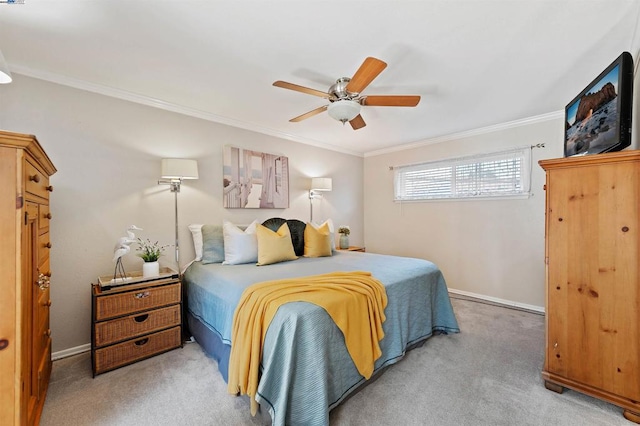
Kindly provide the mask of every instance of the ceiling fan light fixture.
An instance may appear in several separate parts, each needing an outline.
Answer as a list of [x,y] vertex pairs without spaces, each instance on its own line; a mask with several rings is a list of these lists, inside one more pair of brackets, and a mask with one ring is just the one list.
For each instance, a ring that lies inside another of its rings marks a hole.
[[3,56],[1,50],[0,53],[0,84],[6,84],[11,83],[13,79],[12,78],[9,68]]
[[329,115],[336,120],[340,121],[344,124],[348,121],[350,121],[357,116],[360,112],[361,106],[359,102],[351,100],[338,100],[329,104],[327,111]]

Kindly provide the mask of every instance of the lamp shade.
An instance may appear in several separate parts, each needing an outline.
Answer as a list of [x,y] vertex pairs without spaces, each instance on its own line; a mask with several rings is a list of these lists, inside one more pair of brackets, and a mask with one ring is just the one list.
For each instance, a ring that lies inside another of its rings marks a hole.
[[311,181],[311,190],[314,191],[331,191],[332,189],[332,179],[330,178],[312,178]]
[[186,159],[178,159],[173,158],[169,159],[162,159],[162,165],[161,177],[164,179],[198,179],[198,169],[196,160]]
[[339,100],[332,103],[328,106],[328,114],[333,118],[344,123],[353,119],[359,114],[361,106],[358,102],[350,100]]
[[0,52],[0,84],[7,84],[12,82],[12,77],[7,64],[2,54],[2,52]]

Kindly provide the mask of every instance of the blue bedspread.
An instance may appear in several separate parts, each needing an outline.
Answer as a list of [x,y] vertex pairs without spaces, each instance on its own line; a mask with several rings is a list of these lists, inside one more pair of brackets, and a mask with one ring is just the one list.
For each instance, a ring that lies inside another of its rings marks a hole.
[[[435,332],[456,333],[459,329],[449,298],[444,278],[437,266],[425,260],[368,253],[338,252],[333,257],[307,258],[266,266],[209,264],[193,263],[185,273],[185,279],[189,312],[219,336],[224,343],[230,344],[234,310],[244,289],[257,282],[340,271],[368,270],[385,285],[388,300],[383,327],[385,336],[380,343],[383,355],[376,362],[375,371],[400,360],[409,346],[427,338]],[[264,407],[268,407],[274,425],[327,425],[329,421],[329,410],[364,383],[346,349],[343,336],[324,309],[310,303],[294,302],[280,307],[266,334],[261,367],[262,371],[256,399]]]

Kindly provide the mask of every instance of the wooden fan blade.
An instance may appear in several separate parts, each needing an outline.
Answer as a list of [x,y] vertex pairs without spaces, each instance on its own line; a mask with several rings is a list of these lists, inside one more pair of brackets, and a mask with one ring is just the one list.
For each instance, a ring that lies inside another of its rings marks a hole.
[[411,107],[415,107],[420,101],[421,97],[417,95],[373,95],[364,97],[361,101],[361,105],[372,106],[388,106]]
[[326,105],[321,107],[320,107],[301,115],[296,117],[289,120],[291,122],[298,122],[311,117],[327,110],[328,106]]
[[361,128],[366,126],[366,124],[363,119],[361,115],[360,114],[356,116],[356,117],[349,121],[353,129],[353,130],[357,130]]
[[327,93],[322,91],[301,86],[295,84],[282,81],[277,81],[273,83],[273,87],[274,86],[287,89],[296,91],[321,97],[327,99],[331,96]]
[[354,93],[361,93],[382,71],[386,68],[387,64],[381,60],[371,57],[367,57],[363,63],[351,79],[346,88],[347,91]]

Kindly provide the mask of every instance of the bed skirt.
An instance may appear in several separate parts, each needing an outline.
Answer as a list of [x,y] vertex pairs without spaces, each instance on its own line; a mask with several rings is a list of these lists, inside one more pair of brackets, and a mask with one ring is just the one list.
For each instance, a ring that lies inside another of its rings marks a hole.
[[225,382],[228,382],[228,369],[231,347],[227,344],[224,343],[218,334],[212,331],[198,319],[188,312],[187,317],[189,328],[192,335],[198,344],[202,347],[204,351],[218,363],[218,368]]

